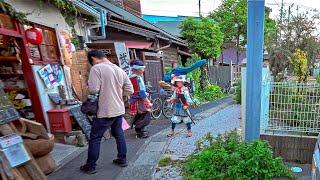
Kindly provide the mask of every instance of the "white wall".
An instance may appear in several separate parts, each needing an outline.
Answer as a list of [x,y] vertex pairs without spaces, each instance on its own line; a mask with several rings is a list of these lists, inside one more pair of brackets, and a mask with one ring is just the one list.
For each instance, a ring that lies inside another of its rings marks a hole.
[[40,1],[38,0],[4,0],[19,12],[29,13],[31,14],[26,17],[29,21],[43,25],[54,28],[56,23],[57,24],[59,25],[59,29],[69,29],[68,25],[65,21],[59,10],[53,6],[47,3],[42,3],[40,6]]
[[[49,120],[47,115],[47,111],[52,109],[56,109],[58,107],[54,104],[53,104],[48,95],[48,93],[58,93],[58,87],[54,87],[53,89],[47,89],[43,81],[40,77],[38,73],[38,70],[42,68],[44,66],[36,65],[32,65],[33,73],[36,81],[37,89],[39,94],[40,100],[42,107],[41,107],[43,111],[46,124],[46,127],[50,133],[50,125]],[[59,83],[63,85],[66,87],[65,79],[63,78],[61,83]]]

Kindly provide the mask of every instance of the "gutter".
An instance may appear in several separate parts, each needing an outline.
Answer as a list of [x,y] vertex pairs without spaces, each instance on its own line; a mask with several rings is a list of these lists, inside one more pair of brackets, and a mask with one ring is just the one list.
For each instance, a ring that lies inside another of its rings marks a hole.
[[72,0],[70,1],[76,5],[76,6],[84,11],[85,11],[91,15],[96,16],[94,17],[100,18],[100,14],[99,13],[96,9],[91,6],[80,0]]
[[169,41],[172,41],[172,43],[187,47],[187,44],[174,40],[172,40],[168,38],[164,37],[160,35],[156,35],[157,38]]

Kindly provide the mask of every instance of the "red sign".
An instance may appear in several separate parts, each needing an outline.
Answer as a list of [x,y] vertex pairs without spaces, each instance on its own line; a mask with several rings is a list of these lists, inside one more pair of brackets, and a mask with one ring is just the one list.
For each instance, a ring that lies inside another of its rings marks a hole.
[[31,28],[27,30],[26,31],[26,38],[28,42],[32,44],[37,45],[41,44],[42,40],[43,37],[42,32],[35,28]]

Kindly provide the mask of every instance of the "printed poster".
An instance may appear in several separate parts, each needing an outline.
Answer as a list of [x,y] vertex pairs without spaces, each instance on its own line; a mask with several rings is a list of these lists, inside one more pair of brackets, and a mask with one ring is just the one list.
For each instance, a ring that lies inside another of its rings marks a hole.
[[51,89],[55,86],[57,86],[60,81],[61,83],[62,78],[62,74],[61,70],[60,70],[58,65],[52,65],[52,66],[49,64],[45,66],[38,71],[39,74],[42,79],[43,80],[46,87],[46,88]]

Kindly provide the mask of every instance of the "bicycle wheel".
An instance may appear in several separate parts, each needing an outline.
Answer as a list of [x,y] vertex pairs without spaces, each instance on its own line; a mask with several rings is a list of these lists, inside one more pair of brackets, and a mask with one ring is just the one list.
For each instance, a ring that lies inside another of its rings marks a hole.
[[160,118],[162,114],[162,102],[160,98],[157,97],[151,100],[152,105],[151,112],[151,116],[156,120]]
[[164,101],[163,103],[162,112],[163,110],[163,115],[168,119],[170,119],[173,115],[173,111],[174,113],[173,108],[173,103],[171,103],[168,101]]

